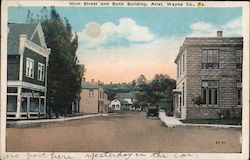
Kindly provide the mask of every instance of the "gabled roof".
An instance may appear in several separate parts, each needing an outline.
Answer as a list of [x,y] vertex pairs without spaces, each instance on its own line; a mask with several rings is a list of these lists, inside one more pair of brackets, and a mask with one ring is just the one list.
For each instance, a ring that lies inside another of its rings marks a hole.
[[119,99],[115,98],[111,101],[115,101],[115,100],[120,102],[121,104],[126,105],[124,104],[129,104],[128,101],[127,101],[123,99]]
[[[38,28],[40,27],[40,23],[9,23],[8,26],[8,55],[17,55],[19,50],[19,39],[20,35],[26,35],[28,40],[32,41],[32,39],[34,36],[37,31],[38,33]],[[39,45],[40,47],[44,47],[40,45],[42,44],[36,44]],[[41,38],[43,38],[42,36]],[[43,43],[42,41],[41,43]]]

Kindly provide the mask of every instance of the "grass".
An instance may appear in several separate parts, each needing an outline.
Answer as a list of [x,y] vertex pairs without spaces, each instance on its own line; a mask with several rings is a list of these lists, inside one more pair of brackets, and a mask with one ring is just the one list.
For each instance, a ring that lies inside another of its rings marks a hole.
[[184,123],[197,124],[213,124],[228,125],[241,125],[242,123],[242,119],[238,118],[231,118],[229,119],[192,119],[180,120]]

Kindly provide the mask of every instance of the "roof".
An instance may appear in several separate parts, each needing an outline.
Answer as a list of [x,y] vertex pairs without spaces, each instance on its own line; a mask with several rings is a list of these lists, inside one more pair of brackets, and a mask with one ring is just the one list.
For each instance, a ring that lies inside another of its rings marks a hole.
[[129,104],[128,101],[121,99],[114,98],[112,101],[116,100],[120,102],[122,104]]
[[99,88],[99,84],[97,83],[82,83],[81,86],[82,89],[98,89]]
[[26,35],[29,40],[30,40],[31,36],[32,36],[36,29],[39,24],[40,23],[9,23],[8,26],[8,55],[16,55],[18,54],[19,46],[19,36],[23,34]]
[[115,98],[121,99],[128,98],[136,98],[136,94],[131,92],[127,92],[125,93],[117,93],[115,96]]
[[81,89],[97,89],[101,88],[106,92],[107,92],[103,86],[103,85],[97,82],[86,82],[81,84]]
[[128,101],[124,100],[120,100],[121,104],[129,104]]
[[243,45],[243,37],[186,37],[181,47],[180,48],[179,52],[175,60],[175,62],[176,64],[185,49],[186,48],[190,46],[220,46],[237,45]]

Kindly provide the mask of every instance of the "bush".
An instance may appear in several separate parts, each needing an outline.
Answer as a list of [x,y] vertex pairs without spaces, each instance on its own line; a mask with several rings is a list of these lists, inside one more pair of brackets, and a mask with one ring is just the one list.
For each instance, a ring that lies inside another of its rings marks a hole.
[[204,100],[200,97],[202,96],[196,96],[198,97],[193,97],[192,102],[193,100],[193,103],[200,106],[200,105],[204,103]]

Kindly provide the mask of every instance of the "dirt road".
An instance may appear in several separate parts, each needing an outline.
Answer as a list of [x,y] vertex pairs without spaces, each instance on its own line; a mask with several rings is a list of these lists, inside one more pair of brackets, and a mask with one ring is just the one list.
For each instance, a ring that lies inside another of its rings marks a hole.
[[155,118],[146,119],[145,113],[141,113],[130,113],[122,115],[113,115],[97,117],[54,124],[49,124],[38,127],[7,128],[7,151],[34,151],[41,152],[52,151],[71,152],[104,151],[112,151],[116,152],[121,151],[156,152],[160,151],[161,152],[240,152],[241,145],[240,143],[241,129],[236,129],[232,128],[228,129],[222,129],[206,127],[184,127],[170,128],[164,127],[159,119]]

